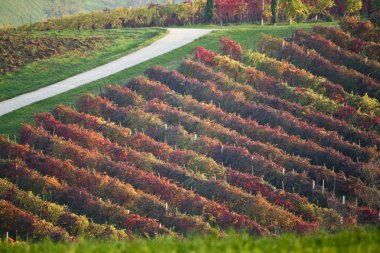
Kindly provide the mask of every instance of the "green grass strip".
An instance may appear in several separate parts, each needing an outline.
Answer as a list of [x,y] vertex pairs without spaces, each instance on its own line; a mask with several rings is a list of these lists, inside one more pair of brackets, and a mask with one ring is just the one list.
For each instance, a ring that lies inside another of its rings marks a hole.
[[50,252],[59,253],[69,252],[74,253],[91,253],[95,252],[100,253],[111,253],[125,252],[132,253],[136,252],[143,253],[158,253],[162,252],[169,253],[174,253],[197,252],[202,253],[237,252],[241,253],[256,252],[272,252],[281,253],[285,252],[304,253],[336,253],[340,252],[349,253],[366,253],[379,252],[380,248],[380,231],[373,229],[366,230],[362,229],[349,229],[330,235],[322,233],[314,235],[305,236],[290,234],[284,235],[278,238],[271,238],[265,237],[259,238],[255,238],[246,234],[230,234],[222,238],[212,237],[203,237],[195,236],[182,240],[172,237],[164,238],[162,237],[149,240],[145,239],[138,239],[134,241],[122,241],[116,242],[104,241],[82,240],[76,243],[54,243],[50,241],[39,242],[34,244],[18,243],[12,245],[4,243],[0,244],[0,252],[9,253],[19,252],[20,253],[46,253]]

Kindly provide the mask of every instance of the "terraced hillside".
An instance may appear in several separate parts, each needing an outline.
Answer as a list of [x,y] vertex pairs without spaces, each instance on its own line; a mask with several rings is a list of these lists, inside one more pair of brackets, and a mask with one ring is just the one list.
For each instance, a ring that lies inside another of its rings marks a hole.
[[[222,236],[230,229],[257,236],[265,235],[274,236],[291,232],[304,234],[321,230],[331,232],[352,226],[380,226],[379,155],[379,84],[376,78],[368,75],[377,68],[376,60],[367,61],[364,55],[339,48],[324,36],[295,31],[293,38],[285,40],[264,36],[259,45],[260,52],[245,49],[233,40],[222,37],[220,53],[200,47],[196,48],[194,58],[183,60],[178,69],[172,70],[158,66],[148,68],[142,76],[128,80],[123,84],[106,86],[99,95],[83,94],[74,106],[59,105],[51,113],[34,114],[35,125],[25,124],[19,132],[18,143],[6,136],[0,137],[0,221],[0,233],[7,233],[11,237],[38,239],[45,236],[58,240],[75,241],[78,237],[128,239],[138,236],[172,235],[181,238],[194,234]],[[363,61],[352,70],[350,56]],[[323,47],[314,46],[316,41],[327,44]],[[13,229],[20,226],[26,229],[19,231]]]
[[[15,1],[11,0],[0,0],[0,26],[12,26],[16,25],[29,24],[30,21],[37,22],[48,18],[47,11],[46,13],[47,7],[51,1],[47,0],[19,0]],[[75,14],[77,13],[98,10],[103,10],[106,6],[110,8],[122,7],[137,6],[146,5],[150,3],[150,1],[144,0],[140,1],[132,0],[127,1],[125,0],[86,0],[82,1],[79,1],[77,9],[71,14]],[[165,3],[165,1],[160,0],[156,0],[155,3]],[[64,13],[67,15],[68,13]]]

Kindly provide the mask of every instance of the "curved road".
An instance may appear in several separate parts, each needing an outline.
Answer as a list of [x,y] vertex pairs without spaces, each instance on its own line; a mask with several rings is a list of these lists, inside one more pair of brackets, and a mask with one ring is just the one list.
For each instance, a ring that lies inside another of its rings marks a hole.
[[167,35],[148,46],[121,58],[80,74],[74,76],[59,82],[37,90],[0,102],[0,116],[34,103],[62,93],[97,80],[101,79],[151,59],[183,46],[211,32],[213,29],[178,29],[172,28]]

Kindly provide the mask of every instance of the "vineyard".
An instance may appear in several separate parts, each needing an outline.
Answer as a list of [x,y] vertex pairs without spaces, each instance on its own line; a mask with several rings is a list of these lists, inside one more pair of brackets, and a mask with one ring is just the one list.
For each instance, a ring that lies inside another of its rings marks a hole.
[[56,38],[47,36],[34,38],[28,33],[13,34],[5,31],[0,31],[0,74],[12,73],[17,69],[36,60],[46,59],[50,57],[74,51],[85,52],[93,49],[101,42],[105,42],[99,37],[91,37],[83,39],[79,38]]
[[0,135],[0,235],[10,241],[36,241],[48,237],[55,241],[73,242],[83,238],[92,239],[133,240],[137,238],[170,237],[180,239],[197,235],[219,237],[234,231],[256,237],[263,236],[276,237],[285,233],[312,234],[322,231],[331,233],[352,227],[380,227],[380,159],[379,155],[380,139],[380,69],[378,43],[369,30],[365,41],[348,33],[347,27],[356,27],[351,23],[341,26],[347,30],[315,25],[311,34],[297,29],[291,38],[283,39],[265,36],[261,40],[256,51],[242,47],[239,43],[228,38],[220,38],[220,51],[216,52],[200,46],[194,49],[194,56],[183,60],[176,70],[155,66],[146,69],[144,75],[127,80],[121,85],[108,85],[97,95],[87,93],[81,95],[75,105],[59,105],[52,112],[34,114],[34,124],[24,124],[16,138]]

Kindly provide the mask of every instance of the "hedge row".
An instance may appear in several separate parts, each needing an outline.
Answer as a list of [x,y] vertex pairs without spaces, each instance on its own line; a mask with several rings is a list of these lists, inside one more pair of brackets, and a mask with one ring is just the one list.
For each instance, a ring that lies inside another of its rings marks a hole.
[[74,240],[76,237],[70,237],[67,232],[63,229],[43,220],[38,219],[38,217],[12,205],[10,202],[0,199],[0,233],[4,234],[8,233],[8,235],[17,240],[21,238],[24,240],[31,240],[35,241],[44,239],[49,238],[55,241],[59,241],[61,240],[65,241]]
[[[300,174],[296,174],[290,172],[283,174],[280,167],[276,172],[276,164],[262,160],[261,167],[268,168],[264,170],[253,163],[255,158],[245,150],[241,148],[227,145],[221,145],[218,141],[213,149],[208,148],[208,138],[201,136],[195,140],[193,136],[189,134],[180,127],[168,126],[166,128],[164,122],[160,122],[154,115],[145,113],[141,110],[128,110],[128,108],[117,108],[104,99],[99,98],[95,99],[88,96],[82,98],[79,107],[84,109],[93,114],[110,117],[110,121],[118,122],[129,127],[133,126],[137,129],[142,129],[142,131],[159,141],[164,141],[164,138],[171,146],[185,145],[189,148],[202,152],[206,152],[211,157],[226,164],[233,162],[238,166],[234,168],[250,174],[253,168],[254,173],[267,172],[264,176],[265,179],[280,188],[284,187],[289,192],[297,190],[301,195],[306,196],[320,205],[327,205],[326,198],[330,196],[327,192],[321,194],[321,188],[319,184],[315,184],[315,188],[313,190],[311,180],[307,178],[306,173]],[[337,224],[333,222],[329,224]],[[128,121],[122,119],[128,119]],[[137,122],[137,124],[131,125]]]
[[355,70],[361,73],[369,76],[374,79],[378,82],[380,81],[380,63],[376,61],[369,60],[362,56],[344,49],[342,49],[334,43],[321,35],[317,34],[312,34],[306,33],[300,30],[296,30],[293,38],[295,43],[301,46],[305,46],[307,48],[316,50],[319,54],[329,60],[333,63],[338,65],[342,65]]
[[42,200],[40,197],[35,195],[31,192],[26,192],[21,190],[15,185],[5,179],[0,179],[0,199],[8,201],[19,208],[31,213],[51,223],[56,226],[64,228],[69,234],[76,237],[97,238],[115,240],[132,238],[127,235],[125,231],[115,229],[115,227],[108,225],[102,225],[94,223],[88,220],[88,218],[84,216],[80,216],[71,212],[65,207],[61,205],[47,201]]
[[[201,153],[203,152],[218,161],[232,166],[236,169],[241,168],[236,166],[241,166],[247,170],[248,166],[245,166],[244,161],[249,164],[251,162],[251,169],[255,174],[259,173],[263,173],[262,169],[253,165],[259,161],[256,155],[251,156],[252,161],[248,161],[250,154],[246,153],[242,148],[219,144],[213,151],[209,149],[210,143],[210,139],[203,136],[198,136],[181,131],[181,133],[169,126],[166,127],[166,141],[173,146],[177,146],[186,145],[186,147],[197,151]],[[269,167],[269,171],[266,171],[264,178],[279,187],[283,187],[291,192],[291,184],[297,188],[301,188],[301,192],[304,194],[309,190],[306,188],[311,186],[313,182],[305,183],[308,181],[303,178],[306,174],[301,176],[293,173],[286,173],[285,177],[281,178],[281,174],[277,172],[273,174],[274,171]],[[156,121],[152,113],[150,117],[154,122],[148,120],[149,115],[145,114],[141,111],[135,112],[119,108],[118,112],[124,112],[123,118],[129,118],[128,122],[139,122],[138,124],[132,125],[138,129],[144,128],[144,132],[158,140],[162,140],[162,132],[156,130],[161,127]],[[320,188],[317,187],[309,193],[307,196],[318,203],[319,200],[323,206],[324,199],[330,195],[326,192],[321,195]],[[353,206],[345,205],[346,209],[342,213],[346,217],[361,216],[361,210]],[[326,226],[330,227],[335,222],[326,220],[326,217],[334,217],[333,213],[325,216],[321,211],[322,219],[322,226]],[[95,108],[94,103],[103,102],[103,106],[107,106],[107,102],[103,100],[86,102],[85,108]],[[110,106],[106,109],[97,108],[96,110],[105,112],[101,115],[114,115],[115,113]],[[232,157],[241,163],[231,164]],[[339,181],[346,179],[343,177],[336,177],[333,181],[337,180]],[[360,219],[360,222],[366,223],[367,221]],[[352,183],[348,187],[352,190]],[[130,96],[125,99],[130,101]],[[308,171],[313,174],[316,171]],[[181,140],[181,143],[174,141]],[[133,126],[129,123],[128,126]],[[285,182],[283,185],[281,181]],[[255,160],[257,161],[252,164]]]
[[[322,128],[332,129],[337,131],[345,136],[357,136],[364,132],[359,131],[344,121],[338,120],[327,116],[321,113],[315,112],[298,104],[293,103],[260,93],[250,86],[230,81],[226,76],[218,74],[206,67],[190,61],[187,61],[180,65],[179,71],[189,77],[197,77],[197,79],[203,82],[211,81],[216,84],[218,89],[225,92],[233,92],[236,94],[241,94],[247,101],[266,105],[277,110],[288,112],[295,117],[314,123]],[[375,151],[373,149],[363,148],[358,145],[344,141],[340,135],[334,131],[324,133],[332,139],[330,142],[334,141],[334,145],[331,146],[340,151],[345,155],[355,160],[359,157],[361,161],[368,161]],[[322,142],[321,144],[329,147],[329,145]],[[375,133],[370,134],[377,137]]]
[[[218,66],[219,69],[227,73],[231,76],[235,76],[239,77],[239,81],[247,84],[253,87],[254,89],[270,93],[270,94],[284,98],[288,100],[292,97],[297,96],[290,101],[298,102],[299,101],[302,105],[302,94],[306,91],[303,89],[299,89],[295,88],[291,89],[287,85],[276,79],[268,76],[264,73],[253,68],[248,68],[240,62],[237,62],[225,56],[215,56],[214,52],[208,50],[202,49],[203,54],[210,58],[214,55],[213,62],[209,63],[210,66]],[[379,136],[372,132],[367,132],[361,131],[347,124],[343,124],[349,128],[344,127],[340,124],[330,124],[327,122],[332,121],[327,115],[317,114],[319,117],[307,117],[307,120],[317,125],[321,125],[335,132],[339,131],[343,135],[349,140],[366,146],[380,145],[380,140]],[[319,141],[327,141],[326,146],[331,146],[337,149],[336,145],[342,142],[339,137],[331,133],[329,138],[322,139]],[[307,94],[306,98],[311,98]],[[332,143],[329,139],[334,140]]]
[[[274,226],[279,226],[282,231],[290,231],[295,229],[299,226],[305,229],[308,225],[309,229],[314,229],[316,225],[307,223],[285,211],[266,202],[265,199],[242,192],[235,188],[216,182],[198,179],[195,177],[188,176],[184,181],[189,180],[194,182],[198,193],[221,202],[233,210],[247,215],[253,219],[257,219],[258,223],[271,229],[274,229]],[[68,139],[68,135],[73,140],[81,139],[81,145],[91,145],[92,150],[93,148],[110,155],[117,161],[132,161],[129,159],[115,156],[109,151],[116,147],[120,152],[125,149],[108,141],[108,144],[103,142],[108,140],[98,134],[98,143],[103,143],[99,145],[92,143],[91,139],[86,142],[85,138],[91,138],[90,133],[96,134],[89,130],[82,130],[79,128],[74,128],[73,125],[61,125],[57,122],[53,123],[52,119],[42,120],[37,123],[40,123],[48,129],[55,129],[56,133]],[[235,215],[235,216],[228,211],[221,208],[218,215],[213,215],[217,217],[225,217],[222,223],[231,219],[232,221],[240,217]],[[170,179],[180,182],[177,177],[173,177],[176,171],[172,171],[160,175],[167,176],[171,175]],[[260,234],[266,231],[259,227],[256,227],[256,233]],[[186,176],[184,169],[181,178]],[[133,155],[131,150],[129,150],[130,154],[129,157]],[[166,169],[171,169],[168,165]],[[230,219],[225,218],[229,215]],[[215,205],[213,208],[219,207]],[[250,226],[246,226],[251,230]]]
[[265,198],[271,203],[277,205],[282,206],[287,210],[303,217],[307,221],[318,221],[318,214],[314,207],[309,204],[306,199],[301,197],[297,194],[284,192],[279,190],[275,190],[272,186],[263,181],[260,177],[242,173],[223,167],[210,158],[196,153],[190,150],[175,149],[165,143],[157,142],[151,138],[140,133],[129,137],[128,133],[129,129],[100,119],[90,115],[78,112],[68,107],[60,106],[55,109],[55,115],[59,116],[63,123],[73,123],[82,125],[85,127],[101,132],[105,137],[122,146],[127,145],[143,152],[148,152],[164,160],[183,166],[188,170],[198,173],[216,171],[214,170],[224,171],[225,181],[234,186],[240,187],[246,191],[254,195],[259,194]]
[[[380,116],[379,104],[376,99],[372,99],[366,95],[362,97],[360,96],[345,92],[340,86],[332,83],[326,79],[321,77],[317,77],[302,69],[298,69],[293,65],[287,62],[283,62],[267,57],[263,54],[249,51],[245,51],[244,56],[244,62],[248,65],[264,72],[274,77],[287,82],[291,85],[301,88],[310,88],[322,95],[320,99],[316,99],[312,102],[308,104],[305,103],[304,106],[313,110],[318,111],[344,121],[360,128],[370,130],[380,126]],[[323,96],[327,97],[335,102],[333,103],[327,101]]]
[[260,42],[260,46],[261,52],[264,52],[271,57],[281,60],[285,60],[300,68],[305,69],[318,76],[324,76],[331,81],[339,84],[348,92],[353,92],[362,96],[367,94],[371,97],[376,98],[380,98],[380,85],[375,80],[352,69],[348,69],[344,66],[336,65],[324,58],[314,50],[305,50],[297,44],[287,42],[281,39],[264,36]]
[[[112,162],[106,155],[101,155],[93,150],[91,151],[87,150],[68,142],[63,141],[59,142],[54,142],[50,145],[59,146],[64,146],[67,151],[65,158],[72,160],[75,164],[95,169],[108,174],[133,185],[138,188],[159,196],[169,204],[173,210],[177,209],[192,215],[201,215],[211,223],[215,223],[222,228],[235,227],[235,229],[248,229],[256,234],[265,233],[265,229],[261,229],[258,225],[255,229],[252,222],[242,216],[235,215],[223,206],[198,195],[191,191],[181,188],[165,179],[160,176],[170,176],[169,178],[183,184],[185,188],[198,187],[214,187],[221,191],[226,191],[226,187],[220,186],[213,186],[213,182],[208,182],[191,174],[187,173],[179,168],[167,166],[161,169],[156,169],[160,164],[152,168],[159,175],[153,175],[147,166],[143,167],[146,171],[137,169],[125,163],[119,162]],[[40,117],[38,121],[45,127],[51,130],[53,126],[52,118],[42,118]],[[139,153],[130,150],[132,158],[128,161],[133,163],[132,159],[143,159],[143,157],[138,157]],[[147,156],[147,159],[142,162],[146,165],[150,162],[155,163],[155,158]],[[61,133],[62,128],[66,125],[59,127],[55,124],[57,133]],[[132,138],[134,142],[141,146],[138,138]],[[123,137],[119,133],[119,139]],[[62,119],[66,116],[61,115]],[[77,131],[73,128],[73,132]],[[205,232],[213,232],[211,230]],[[168,172],[163,171],[168,169]]]
[[[256,142],[257,152],[266,157],[266,159],[272,160],[281,165],[288,170],[294,169],[299,172],[307,171],[309,177],[318,182],[324,180],[327,187],[331,190],[336,183],[336,193],[342,195],[355,195],[365,203],[369,203],[366,198],[372,203],[373,202],[371,196],[377,196],[376,191],[367,187],[356,178],[337,177],[334,172],[323,167],[312,165],[306,160],[296,156],[292,156],[285,153],[271,145],[264,144],[267,142],[273,143],[290,153],[297,153],[304,152],[309,155],[310,150],[316,154],[309,157],[318,156],[319,152],[319,147],[314,143],[309,141],[305,141],[294,136],[288,136],[285,132],[265,126],[260,126],[254,121],[242,118],[234,114],[228,114],[211,104],[201,103],[189,96],[183,96],[171,90],[166,86],[158,82],[152,81],[142,78],[138,78],[133,81],[127,83],[128,87],[136,91],[148,100],[158,98],[166,101],[173,106],[206,119],[212,120],[237,131],[241,134],[256,140],[260,140],[263,142]],[[105,92],[122,103],[132,103],[138,105],[142,102],[141,98],[137,96],[128,96],[123,92],[119,93],[120,90],[125,92],[124,88],[108,87]]]
[[[0,165],[0,176],[6,178],[26,191],[32,191],[37,194],[44,196],[53,202],[56,202],[62,205],[67,205],[73,212],[85,215],[89,217],[97,223],[105,223],[114,224],[119,228],[125,229],[128,234],[131,232],[143,235],[154,236],[158,234],[168,234],[169,230],[164,227],[159,226],[158,222],[152,219],[142,217],[135,214],[130,214],[129,211],[117,205],[113,204],[108,201],[104,201],[88,193],[85,189],[76,187],[70,187],[64,182],[60,182],[55,178],[47,176],[43,176],[36,171],[28,168],[25,163],[20,160],[14,161],[3,161]],[[1,141],[1,147],[7,146],[7,156],[17,158],[19,150],[24,153],[25,149],[23,146],[13,143]]]
[[[220,103],[221,108],[228,112],[235,112],[246,118],[254,118],[260,125],[268,124],[274,128],[280,126],[284,128],[288,133],[298,135],[305,139],[311,139],[320,142],[320,140],[327,137],[325,131],[314,126],[306,123],[298,119],[286,112],[282,112],[262,104],[257,104],[248,101],[240,95],[232,92],[224,92],[218,89],[216,85],[208,81],[204,83],[202,83],[193,79],[187,79],[174,71],[172,72],[162,68],[149,68],[146,72],[149,77],[162,82],[166,84],[170,87],[175,87],[176,92],[190,94],[199,100],[203,100],[209,102]],[[354,162],[349,158],[341,155],[340,161],[344,161],[344,165],[336,169],[339,171],[344,171],[347,175],[360,176],[360,164]]]
[[375,26],[371,21],[361,21],[359,16],[346,16],[341,19],[340,25],[343,31],[348,32],[353,35],[362,39],[363,40],[371,42],[375,42],[380,43],[380,28]]
[[[228,135],[221,127],[217,125],[213,125],[211,121],[205,121],[203,122],[198,118],[191,114],[187,114],[181,111],[168,107],[165,103],[159,102],[154,100],[144,105],[141,104],[140,107],[145,111],[153,113],[158,116],[163,120],[168,123],[172,125],[181,124],[191,132],[199,134],[205,134],[214,132],[214,134],[221,136],[225,135],[226,140],[230,138],[233,143],[235,138],[235,144],[243,146],[242,143],[244,143],[244,138],[236,140],[237,135]],[[325,169],[319,171],[312,171],[310,174],[315,177],[316,175],[319,179],[322,177],[328,178],[330,175],[330,179],[335,177]],[[127,100],[140,100],[142,99],[132,99],[137,96],[133,92],[128,91],[124,88],[117,97],[121,97],[123,93]],[[352,214],[356,213],[357,209],[352,207],[347,208],[350,209]],[[237,155],[235,159],[240,159],[241,156]],[[194,138],[197,138],[197,135],[194,135]],[[351,183],[349,186],[347,187],[352,187]],[[325,221],[325,217],[321,220]],[[199,137],[203,139],[202,135]],[[343,213],[347,213],[347,209],[346,211]]]
[[320,25],[313,26],[313,33],[319,34],[323,36],[329,40],[333,41],[334,43],[342,48],[352,51],[352,52],[364,55],[373,60],[380,61],[380,44],[372,42],[364,41],[358,37],[352,36],[350,34],[343,31],[339,28]]
[[[80,187],[85,189],[95,196],[105,199],[109,199],[114,203],[116,203],[128,209],[145,216],[156,218],[169,227],[176,225],[176,230],[185,233],[191,225],[192,221],[187,224],[188,217],[175,216],[173,213],[166,213],[164,203],[160,202],[159,199],[136,190],[131,185],[123,184],[117,180],[103,175],[74,167],[69,161],[62,161],[42,154],[35,151],[29,151],[24,158],[27,165],[45,175],[53,176],[68,183],[70,187]],[[48,145],[48,140],[42,129],[34,129],[26,124],[21,131],[21,138],[23,142],[36,138],[40,135],[39,143],[32,143],[37,147],[44,144]],[[53,150],[59,154],[62,150]]]

